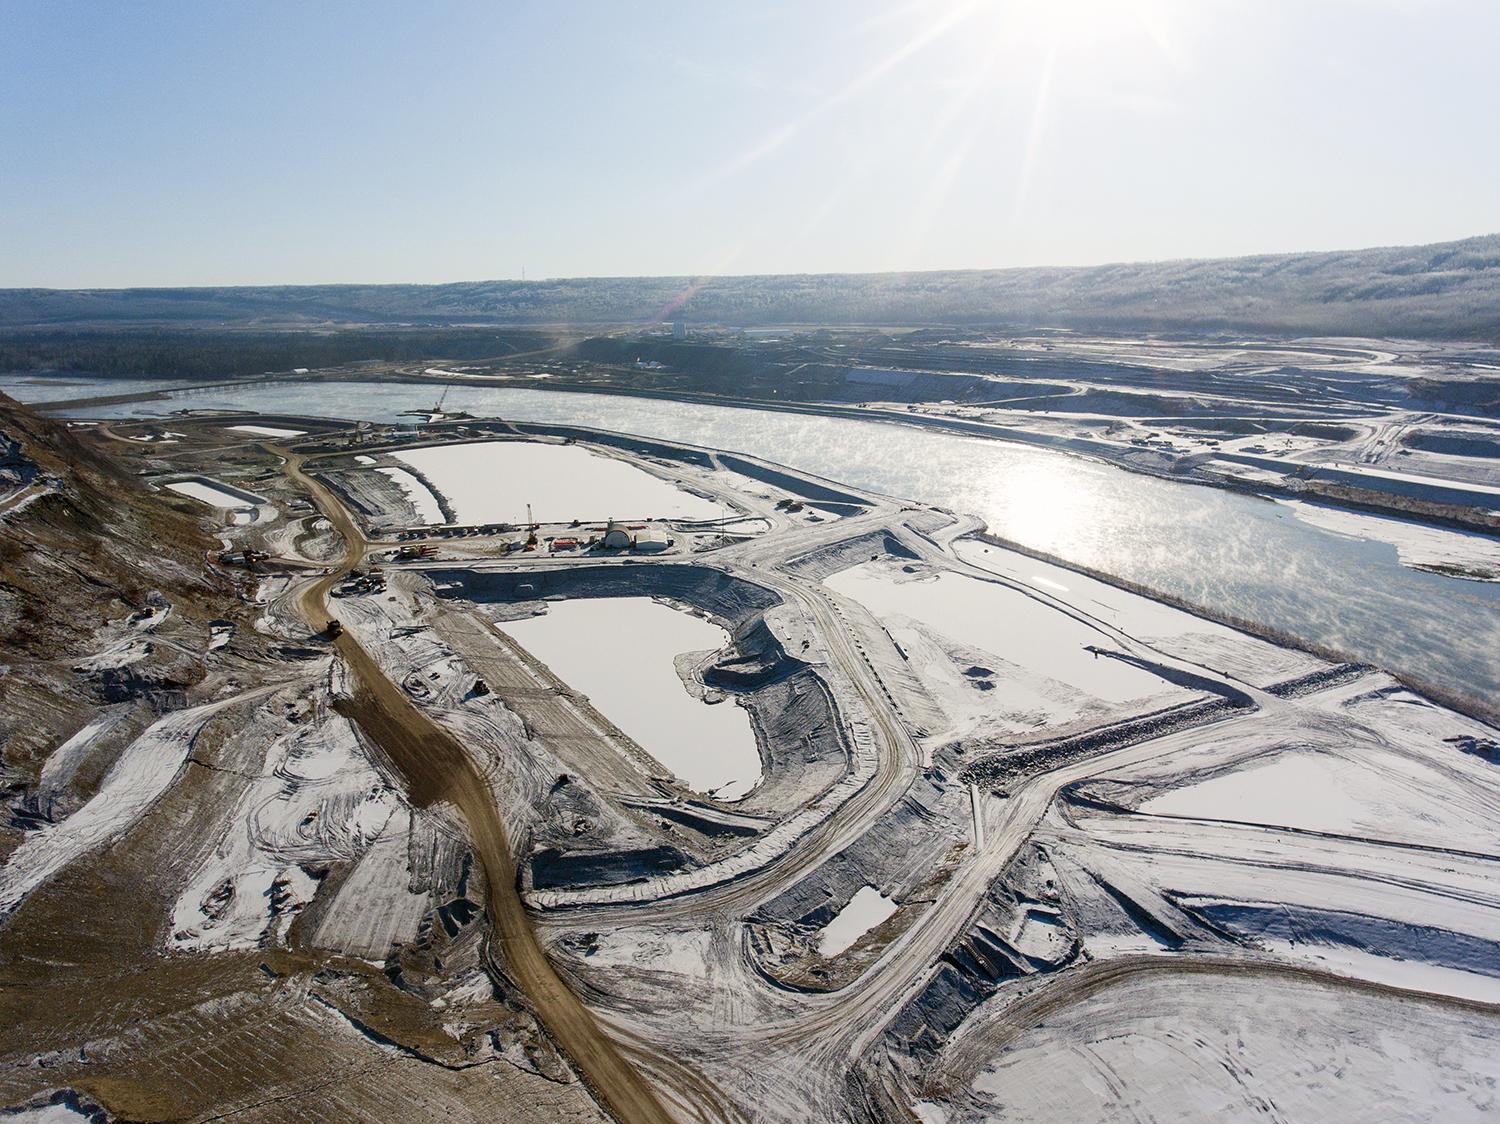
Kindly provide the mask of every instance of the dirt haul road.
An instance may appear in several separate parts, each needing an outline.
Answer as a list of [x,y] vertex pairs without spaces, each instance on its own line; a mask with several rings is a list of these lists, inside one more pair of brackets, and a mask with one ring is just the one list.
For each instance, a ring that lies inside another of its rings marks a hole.
[[[620,1122],[666,1122],[672,1119],[657,1096],[556,973],[536,939],[518,893],[509,843],[492,793],[457,738],[417,709],[350,633],[345,632],[333,642],[359,684],[348,716],[384,751],[406,779],[413,802],[425,806],[445,800],[458,808],[486,874],[487,908],[503,971],[522,989],[553,1040],[571,1060],[603,1107]],[[299,611],[312,629],[320,632],[329,617],[327,592],[364,558],[367,542],[340,501],[302,469],[302,458],[269,443],[266,447],[285,460],[284,473],[308,493],[343,536],[347,549],[343,562],[300,594]]]

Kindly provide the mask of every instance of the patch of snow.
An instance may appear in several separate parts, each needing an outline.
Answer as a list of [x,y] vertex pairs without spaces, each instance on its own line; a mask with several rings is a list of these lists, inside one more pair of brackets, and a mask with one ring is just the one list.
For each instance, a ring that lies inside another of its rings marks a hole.
[[953,551],[963,562],[1050,595],[1065,594],[1068,605],[1133,637],[1184,658],[1233,673],[1248,682],[1265,684],[1321,666],[1321,661],[1294,650],[1280,648],[1163,603],[1056,565],[974,539],[960,539],[953,544]]
[[1500,979],[1456,968],[1389,956],[1358,948],[1262,938],[1258,940],[1269,950],[1294,960],[1302,961],[1336,974],[1384,984],[1396,988],[1423,992],[1496,1005],[1500,1005]]
[[27,1106],[13,1110],[0,1111],[0,1119],[13,1124],[76,1124],[93,1120],[92,1115],[66,1103]]
[[1071,936],[1063,924],[1054,916],[1035,910],[1026,910],[1011,937],[1011,943],[1021,954],[1035,960],[1048,963],[1055,962],[1065,954],[1071,943]]
[[51,800],[70,784],[79,767],[97,742],[127,714],[130,708],[127,703],[105,709],[48,755],[42,767],[37,784],[38,797]]
[[311,943],[380,964],[395,944],[415,939],[430,903],[428,892],[412,889],[423,882],[411,869],[411,844],[412,814],[405,805],[397,805],[382,834],[369,847],[342,882],[331,902],[326,902]]
[[1267,763],[1249,765],[1196,783],[1169,790],[1142,803],[1141,812],[1282,826],[1334,833],[1346,833],[1361,827],[1363,807],[1348,791],[1357,771],[1338,759],[1312,754],[1284,753]]
[[315,897],[319,883],[308,875],[303,866],[356,857],[387,828],[400,800],[386,788],[363,755],[348,720],[332,715],[317,726],[298,727],[269,745],[264,774],[245,790],[225,832],[179,896],[174,908],[171,947],[177,950],[217,950],[256,947],[273,938],[272,925],[295,914]]
[[1084,947],[1093,958],[1102,959],[1114,956],[1163,953],[1173,951],[1173,947],[1146,931],[1141,930],[1131,933],[1089,933],[1084,938]]
[[244,433],[272,437],[291,437],[304,435],[307,431],[272,427],[250,424],[228,426],[229,430]]
[[599,935],[596,948],[589,956],[590,965],[643,969],[700,979],[707,978],[713,957],[713,934],[706,930],[681,931],[657,926],[627,926],[621,925]]
[[397,467],[382,467],[375,470],[394,481],[401,489],[415,510],[419,520],[425,525],[435,525],[444,524],[445,520],[436,497],[423,480],[405,469]]
[[120,838],[169,787],[185,763],[199,730],[215,712],[238,700],[230,699],[172,713],[152,725],[123,751],[93,797],[69,817],[26,836],[0,871],[0,915],[9,912],[35,887],[87,851]]
[[8,519],[23,511],[43,496],[51,494],[55,490],[50,487],[37,487],[10,507],[5,509],[0,515]]
[[[1404,753],[1394,753],[1352,721],[1338,751],[1322,751],[1305,746],[1255,756],[1203,779],[1164,790],[1139,805],[1142,813],[1263,825],[1437,847],[1456,847],[1490,853],[1500,842],[1494,823],[1500,792],[1480,759],[1462,756],[1436,738],[1424,739],[1421,731],[1390,729],[1389,734],[1403,738]],[[1179,768],[1191,768],[1190,759],[1179,758]],[[1431,761],[1415,755],[1419,750],[1432,754]]]
[[1047,1013],[1045,1020],[1011,1037],[948,1106],[950,1124],[1013,1120],[1044,1124],[1079,1124],[1127,1119],[1257,1124],[1268,1119],[1378,1121],[1481,1120],[1491,1110],[1500,1073],[1500,1024],[1490,1015],[1425,1004],[1418,1006],[1319,983],[1243,975],[1157,973],[1138,976]]
[[1473,493],[1482,496],[1500,495],[1500,487],[1443,477],[1401,472],[1364,465],[1340,464],[1316,465],[1310,467],[1329,469],[1344,473],[1424,486],[1430,486]]
[[[1089,651],[1089,646],[1118,651],[1114,638],[1038,599],[1005,585],[947,571],[909,573],[887,561],[860,564],[825,579],[827,587],[860,603],[882,622],[903,649],[911,665],[961,732],[969,726],[1004,724],[1007,729],[1026,729],[1067,722],[1084,714],[1122,705],[1183,696],[1182,689],[1139,667]],[[982,664],[979,674],[963,674],[971,655]]]
[[897,903],[867,884],[856,892],[839,912],[819,933],[819,954],[825,958],[838,955],[845,951],[864,935],[888,919],[898,908]]

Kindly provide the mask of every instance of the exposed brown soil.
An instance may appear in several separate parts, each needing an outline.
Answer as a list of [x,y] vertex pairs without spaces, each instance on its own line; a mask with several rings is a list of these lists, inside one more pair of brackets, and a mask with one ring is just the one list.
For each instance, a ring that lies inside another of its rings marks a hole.
[[[571,1060],[604,1106],[620,1121],[667,1121],[671,1119],[656,1095],[555,972],[537,940],[518,893],[512,852],[493,795],[458,739],[417,709],[349,632],[342,633],[333,642],[359,683],[348,713],[366,735],[381,748],[405,779],[410,799],[420,807],[446,802],[458,808],[486,873],[486,907],[494,930],[490,953],[500,970],[520,987],[556,1043]],[[288,456],[285,472],[310,494],[343,535],[348,549],[338,569],[309,586],[298,603],[310,626],[320,628],[329,618],[327,591],[364,557],[365,539],[346,510],[320,483],[302,471],[299,457]]]

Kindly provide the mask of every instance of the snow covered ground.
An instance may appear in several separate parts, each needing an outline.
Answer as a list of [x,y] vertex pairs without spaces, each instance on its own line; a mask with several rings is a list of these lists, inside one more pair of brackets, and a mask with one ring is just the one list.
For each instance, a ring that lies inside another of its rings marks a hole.
[[306,431],[302,430],[281,428],[250,424],[245,424],[226,427],[231,431],[261,436],[274,437],[292,437],[304,435]]
[[1144,974],[1064,1007],[1016,1037],[956,1093],[950,1104],[922,1103],[921,1118],[934,1124],[981,1124],[1003,1120],[1089,1124],[1126,1120],[1250,1122],[1327,1120],[1401,1122],[1483,1120],[1495,1106],[1500,1072],[1500,1019],[1423,1002],[1394,1007],[1388,999],[1276,976],[1198,972]]
[[1322,661],[1293,649],[1279,647],[1165,604],[1073,571],[974,539],[961,539],[954,543],[954,553],[963,561],[1060,599],[1088,615],[1161,650],[1224,670],[1244,681],[1263,686],[1323,667]]
[[446,522],[438,502],[432,491],[422,479],[406,469],[395,467],[380,467],[375,470],[388,477],[397,484],[415,509],[419,522],[428,525],[440,525]]
[[1063,725],[1085,716],[1101,716],[1110,711],[1141,711],[1172,701],[1186,701],[1188,693],[1138,666],[1094,653],[1091,648],[1119,651],[1115,638],[1039,600],[1008,586],[922,565],[887,560],[863,563],[825,579],[827,587],[862,604],[884,625],[960,734],[985,730],[1005,732]]
[[392,455],[419,470],[448,501],[459,524],[525,523],[528,503],[538,521],[663,518],[716,519],[725,514],[720,505],[687,492],[628,463],[572,445],[511,441],[487,441],[407,449]]
[[1314,465],[1356,476],[1361,476],[1418,486],[1425,486],[1472,494],[1477,504],[1481,497],[1500,497],[1500,487],[1473,482],[1413,473],[1407,473],[1363,465],[1345,464]]
[[403,830],[407,821],[401,798],[375,772],[361,750],[348,719],[328,713],[319,722],[298,727],[267,747],[261,777],[245,790],[225,830],[189,880],[175,905],[170,946],[177,951],[247,948],[265,944],[279,918],[288,920],[313,899],[319,882],[307,872],[336,860],[356,859],[371,842],[381,837],[398,813]]
[[1166,949],[1185,937],[1228,942],[1353,978],[1491,1003],[1500,1000],[1500,897],[1493,872],[1500,855],[1500,750],[1490,729],[1407,692],[1379,674],[1370,676],[1181,739],[1174,751],[1098,777],[1048,813],[1035,838],[1050,855],[1059,889],[1089,951],[1103,958]]
[[1364,775],[1360,768],[1328,756],[1290,753],[1274,757],[1267,764],[1256,764],[1180,788],[1172,789],[1143,803],[1142,812],[1242,822],[1271,823],[1316,831],[1346,832],[1360,825],[1362,803],[1347,790]]
[[13,909],[27,893],[85,852],[120,838],[169,787],[189,755],[198,732],[215,713],[245,697],[241,696],[171,713],[151,726],[122,752],[92,798],[69,817],[27,835],[0,870],[0,916]]
[[1311,698],[1304,717],[1247,723],[1250,728],[1204,738],[1168,763],[1123,773],[1141,794],[1135,810],[1144,814],[1262,825],[1500,856],[1500,768],[1478,752],[1495,733],[1483,725],[1433,705],[1379,676]]
[[97,744],[130,712],[128,703],[104,708],[95,714],[93,718],[56,748],[45,760],[37,784],[37,797],[47,807],[69,786],[78,770]]

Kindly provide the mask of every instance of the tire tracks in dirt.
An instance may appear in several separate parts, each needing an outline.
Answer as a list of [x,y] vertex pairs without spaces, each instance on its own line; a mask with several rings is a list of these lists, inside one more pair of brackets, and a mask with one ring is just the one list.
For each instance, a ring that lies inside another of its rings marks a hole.
[[[348,631],[334,638],[332,644],[354,675],[357,687],[346,714],[383,750],[405,778],[411,800],[423,807],[446,801],[457,809],[465,822],[471,842],[485,869],[491,936],[486,956],[491,968],[521,988],[554,1043],[566,1054],[602,1107],[622,1123],[666,1122],[672,1119],[656,1093],[556,973],[536,937],[516,888],[517,877],[509,842],[492,792],[458,738],[419,710],[385,674],[375,659]],[[324,486],[302,470],[302,457],[269,443],[265,447],[284,461],[284,473],[310,496],[343,537],[347,548],[343,560],[301,592],[297,602],[301,615],[315,632],[322,632],[329,615],[328,591],[363,559],[368,542],[345,508]]]

